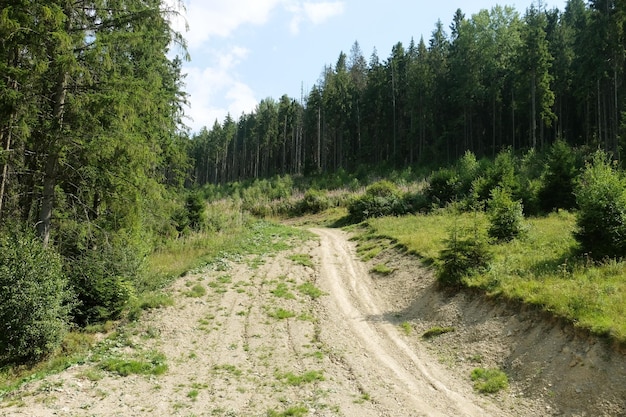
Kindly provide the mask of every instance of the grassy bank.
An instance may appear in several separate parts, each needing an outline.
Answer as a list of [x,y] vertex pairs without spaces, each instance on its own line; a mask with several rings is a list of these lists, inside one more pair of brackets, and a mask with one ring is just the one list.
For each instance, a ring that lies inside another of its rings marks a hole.
[[[575,215],[563,211],[551,215],[527,220],[528,231],[525,237],[507,243],[493,244],[494,257],[486,272],[465,278],[464,283],[468,287],[480,289],[488,294],[539,306],[543,309],[571,321],[574,325],[587,329],[597,335],[608,336],[622,344],[626,343],[626,263],[613,260],[594,264],[584,256],[575,256],[576,243],[572,235],[575,225]],[[484,227],[486,221],[482,214],[457,214],[443,211],[436,214],[369,219],[367,228],[362,236],[389,238],[410,252],[419,256],[427,263],[436,262],[439,253],[444,247],[444,241],[454,228]]]

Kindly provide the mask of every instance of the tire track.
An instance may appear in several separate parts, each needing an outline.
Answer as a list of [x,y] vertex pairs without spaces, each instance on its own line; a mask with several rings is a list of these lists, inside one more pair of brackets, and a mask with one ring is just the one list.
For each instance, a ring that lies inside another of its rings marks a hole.
[[311,229],[321,238],[320,251],[321,268],[320,273],[320,282],[328,289],[342,318],[346,323],[354,338],[359,341],[364,352],[354,352],[358,355],[364,355],[380,365],[377,371],[381,373],[381,379],[394,381],[389,386],[396,390],[392,395],[403,398],[422,413],[431,416],[447,416],[451,415],[473,417],[496,415],[476,404],[476,399],[465,397],[447,386],[443,372],[434,365],[427,364],[417,353],[403,341],[394,325],[381,319],[382,311],[378,301],[368,287],[369,277],[362,264],[354,258],[353,250],[342,231],[327,229]]

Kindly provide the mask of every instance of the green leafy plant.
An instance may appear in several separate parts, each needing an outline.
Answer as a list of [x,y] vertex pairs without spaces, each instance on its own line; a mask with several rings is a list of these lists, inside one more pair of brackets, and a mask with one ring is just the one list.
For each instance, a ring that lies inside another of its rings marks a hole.
[[51,353],[60,345],[67,328],[70,296],[67,286],[67,280],[62,271],[60,257],[51,250],[44,248],[40,241],[30,232],[23,232],[19,230],[0,236],[0,360],[14,363],[36,361]]
[[305,282],[297,287],[298,291],[303,294],[307,295],[313,299],[316,299],[326,294],[323,291],[318,288],[313,284],[309,282]]
[[447,327],[435,326],[423,333],[422,338],[427,339],[428,339],[444,334],[455,331],[455,327]]
[[488,215],[490,222],[490,226],[488,232],[489,236],[501,241],[509,241],[523,234],[525,230],[523,221],[524,219],[521,202],[512,200],[510,192],[504,188],[496,187],[491,192],[491,198],[488,203]]
[[373,272],[382,275],[388,275],[392,273],[393,269],[383,264],[378,264],[373,267],[372,266],[371,272]]
[[409,209],[400,190],[390,181],[383,180],[370,185],[367,189],[364,195],[354,199],[348,204],[348,209],[350,217],[355,221],[359,222],[368,218],[395,215],[399,215],[407,213]]
[[474,388],[481,393],[495,393],[501,390],[508,388],[509,384],[507,375],[499,369],[495,369],[475,368],[471,373],[471,378],[474,383]]
[[594,155],[592,162],[588,164],[580,178],[576,187],[576,200],[579,207],[576,223],[578,229],[575,236],[580,245],[581,252],[589,254],[592,258],[599,259],[610,257],[623,257],[626,249],[626,190],[621,176],[615,169],[611,161],[601,150]]
[[460,287],[463,277],[473,274],[481,272],[487,267],[493,256],[488,244],[487,240],[477,228],[472,232],[463,235],[459,235],[459,231],[456,226],[452,231],[449,237],[444,243],[444,248],[440,251],[437,263],[437,277],[440,284],[449,287]]

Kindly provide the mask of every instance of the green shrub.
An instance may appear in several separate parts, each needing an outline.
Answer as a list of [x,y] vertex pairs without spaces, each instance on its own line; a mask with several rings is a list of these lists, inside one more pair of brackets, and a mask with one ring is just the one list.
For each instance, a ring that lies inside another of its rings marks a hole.
[[512,151],[508,150],[499,153],[496,157],[492,165],[487,168],[485,174],[475,179],[472,185],[475,200],[486,201],[490,198],[492,190],[497,187],[501,187],[510,190],[513,195],[518,195],[519,189],[519,180],[516,176],[515,169],[515,158]]
[[576,201],[574,193],[575,181],[581,167],[580,159],[575,151],[564,141],[558,139],[551,147],[548,153],[545,172],[544,171],[542,186],[539,192],[539,199],[542,209],[546,212],[561,208],[566,209],[571,209],[575,207]]
[[491,191],[491,198],[488,203],[488,215],[490,222],[490,226],[488,232],[489,236],[501,241],[509,241],[521,235],[524,231],[524,226],[523,221],[524,217],[521,202],[512,200],[509,190],[497,187]]
[[313,189],[309,189],[305,194],[302,201],[298,204],[297,209],[298,214],[310,213],[318,213],[328,209],[332,206],[331,201],[323,191]]
[[196,231],[201,230],[205,226],[206,220],[206,208],[207,204],[203,196],[200,192],[191,192],[187,197],[185,203],[185,207],[188,220],[188,224],[191,229]]
[[474,388],[481,393],[495,393],[503,389],[508,389],[509,384],[507,375],[502,371],[498,369],[493,369],[475,368],[471,374],[471,378],[474,383]]
[[575,236],[580,245],[581,250],[597,260],[607,257],[623,257],[626,250],[626,194],[623,181],[609,159],[602,151],[598,151],[593,157],[592,162],[586,167],[577,184],[575,194],[579,209],[577,217],[577,230]]
[[450,237],[444,242],[445,246],[440,252],[437,263],[437,274],[438,282],[443,285],[449,287],[459,287],[462,283],[462,279],[466,276],[483,271],[487,267],[493,256],[491,252],[486,238],[477,230],[463,236],[459,236],[459,232],[455,228],[452,232]]
[[406,214],[409,210],[401,191],[391,182],[383,180],[375,183],[368,187],[364,195],[353,200],[348,205],[348,210],[351,217],[354,221],[362,221],[368,218]]
[[431,203],[440,207],[444,207],[448,204],[458,200],[461,183],[459,178],[455,170],[448,168],[442,168],[432,174],[429,181],[429,184],[425,192],[426,197],[429,199]]
[[84,325],[119,318],[123,310],[135,297],[135,289],[133,280],[137,277],[143,261],[145,253],[137,239],[124,232],[109,235],[107,242],[103,237],[101,247],[83,250],[77,255],[66,261],[66,268],[70,283],[77,296],[78,302],[73,312],[75,320],[79,325]]
[[17,363],[35,361],[49,354],[59,346],[67,328],[69,308],[68,303],[70,298],[66,278],[63,274],[60,257],[50,249],[45,249],[39,240],[30,233],[18,231],[0,236],[0,361]]

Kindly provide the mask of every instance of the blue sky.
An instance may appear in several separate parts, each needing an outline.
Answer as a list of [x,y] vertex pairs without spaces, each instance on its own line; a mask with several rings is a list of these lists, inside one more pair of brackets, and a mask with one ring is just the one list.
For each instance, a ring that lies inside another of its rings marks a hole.
[[[389,57],[393,45],[400,41],[407,47],[412,37],[417,42],[422,35],[427,42],[439,18],[448,32],[455,11],[460,8],[468,17],[482,9],[489,9],[497,4],[513,6],[522,15],[533,0],[466,0],[462,2],[449,0],[237,0],[184,0],[187,32],[181,19],[174,24],[187,39],[191,61],[184,64],[185,82],[190,104],[186,111],[189,118],[186,123],[195,133],[203,126],[211,127],[216,119],[221,123],[229,112],[236,120],[243,112],[250,113],[260,100],[267,97],[280,98],[284,93],[299,100],[302,86],[305,95],[319,79],[325,65],[334,65],[341,51],[348,54],[354,42],[358,41],[367,61],[375,48],[382,62]],[[567,0],[543,0],[545,7],[564,9]]]

